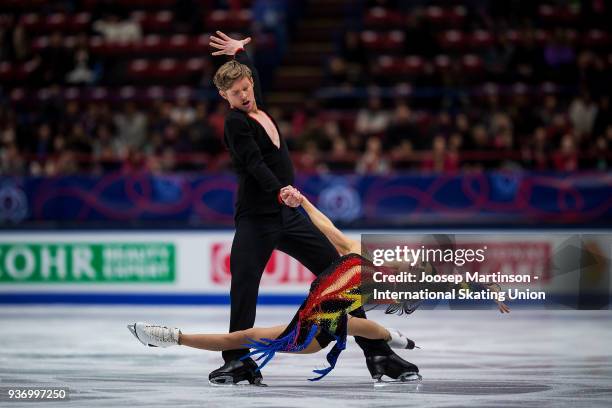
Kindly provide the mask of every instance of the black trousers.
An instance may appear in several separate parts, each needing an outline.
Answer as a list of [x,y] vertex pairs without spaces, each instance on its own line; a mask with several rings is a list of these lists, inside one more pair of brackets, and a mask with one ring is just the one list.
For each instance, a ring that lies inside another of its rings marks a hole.
[[[258,292],[262,273],[274,249],[278,249],[296,259],[316,275],[320,274],[339,256],[333,245],[313,223],[297,209],[283,206],[279,214],[240,217],[236,222],[236,229],[230,256],[230,268],[232,277],[230,294],[231,302],[230,332],[252,328],[255,321]],[[385,340],[372,340],[356,336],[357,342],[366,355],[386,355],[392,353]],[[248,353],[248,349],[224,350],[223,357],[226,362],[236,359]],[[350,314],[365,318],[365,312],[360,308]]]

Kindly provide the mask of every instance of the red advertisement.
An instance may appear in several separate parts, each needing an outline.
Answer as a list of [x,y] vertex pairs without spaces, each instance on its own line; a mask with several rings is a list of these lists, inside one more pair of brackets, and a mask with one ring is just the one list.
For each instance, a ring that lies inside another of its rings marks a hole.
[[[264,270],[261,281],[261,286],[286,286],[297,285],[302,286],[309,283],[314,279],[314,275],[306,268],[297,261],[281,251],[274,250]],[[230,262],[231,242],[215,242],[211,244],[211,280],[213,284],[227,286],[231,281]]]

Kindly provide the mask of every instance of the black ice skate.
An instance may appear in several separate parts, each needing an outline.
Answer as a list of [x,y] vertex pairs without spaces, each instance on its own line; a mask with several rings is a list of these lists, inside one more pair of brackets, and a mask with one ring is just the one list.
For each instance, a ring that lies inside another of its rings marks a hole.
[[422,377],[420,376],[418,367],[410,362],[404,360],[395,353],[388,354],[390,355],[367,356],[366,359],[367,366],[373,379],[374,379],[378,382],[390,382],[382,377],[386,376],[392,379],[391,383],[400,383],[416,381],[420,380]]
[[262,383],[263,378],[260,372],[256,371],[258,367],[256,363],[250,358],[242,360],[237,359],[227,362],[221,367],[213,371],[209,375],[209,381],[211,385],[235,385],[246,380],[249,384],[257,386],[267,386]]

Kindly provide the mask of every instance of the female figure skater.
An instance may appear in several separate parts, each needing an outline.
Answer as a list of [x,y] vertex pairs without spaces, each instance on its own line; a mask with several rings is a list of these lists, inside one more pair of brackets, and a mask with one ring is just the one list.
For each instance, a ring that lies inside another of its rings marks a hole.
[[[325,348],[332,341],[337,341],[334,347],[328,354],[329,368],[314,371],[321,376],[312,380],[320,379],[332,370],[340,353],[346,346],[346,335],[356,335],[371,339],[385,339],[392,348],[414,349],[415,343],[395,329],[387,329],[370,320],[350,316],[347,314],[361,306],[367,293],[361,293],[361,277],[362,269],[372,274],[374,265],[361,255],[361,242],[350,239],[336,228],[332,222],[293,187],[286,187],[280,192],[289,205],[295,206],[302,205],[313,223],[330,241],[341,256],[328,267],[312,284],[308,296],[289,325],[241,330],[226,334],[183,334],[179,329],[139,322],[127,326],[133,335],[146,346],[167,347],[173,345],[181,345],[213,351],[225,350],[246,347],[253,349],[246,357],[259,354],[262,361],[259,366],[260,370],[278,352],[313,353]],[[405,370],[401,373],[404,377],[417,376],[418,369],[415,365],[412,370]]]
[[[183,334],[179,329],[139,322],[128,326],[133,335],[144,345],[158,347],[181,345],[214,351],[247,347],[253,349],[245,358],[255,355],[259,355],[258,361],[263,359],[258,368],[263,368],[274,356],[276,352],[313,353],[325,348],[332,341],[337,342],[326,356],[331,367],[313,371],[320,376],[309,380],[314,381],[319,380],[329,373],[335,366],[338,356],[345,347],[347,335],[360,336],[370,339],[383,339],[393,348],[414,349],[415,343],[395,329],[387,329],[370,320],[350,316],[349,313],[365,304],[371,295],[371,289],[367,283],[372,275],[377,269],[372,262],[363,256],[360,242],[349,238],[336,228],[332,222],[293,187],[289,186],[281,190],[282,197],[288,205],[303,207],[316,227],[329,239],[341,256],[335,261],[312,283],[308,296],[289,325],[264,328],[255,328],[224,334]],[[414,370],[401,372],[396,378],[400,380],[419,379],[418,369],[414,365]],[[503,314],[509,312],[507,306],[500,302],[498,307]]]

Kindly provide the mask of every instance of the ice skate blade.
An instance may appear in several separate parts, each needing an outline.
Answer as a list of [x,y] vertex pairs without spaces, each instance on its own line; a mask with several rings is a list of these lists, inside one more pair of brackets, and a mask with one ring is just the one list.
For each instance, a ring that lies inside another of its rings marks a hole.
[[142,344],[146,346],[150,346],[149,345],[142,341],[138,336],[136,330],[136,323],[132,324],[128,324],[127,327],[134,337]]
[[127,327],[130,331],[142,344],[146,346],[151,347],[157,348],[158,346],[151,344],[146,343],[141,340],[138,336],[136,330],[135,324],[128,324]]
[[[384,376],[377,379],[374,383],[374,387],[380,387],[398,385],[416,384],[420,384],[422,377],[419,373],[407,373],[401,375],[396,379],[391,379],[390,377]],[[389,379],[385,379],[385,377]]]
[[253,383],[249,383],[246,379],[238,383],[233,383],[233,376],[219,376],[213,379],[209,379],[209,385],[216,387],[243,387],[247,386],[260,387],[267,387],[268,385],[261,382],[261,379],[256,379]]

